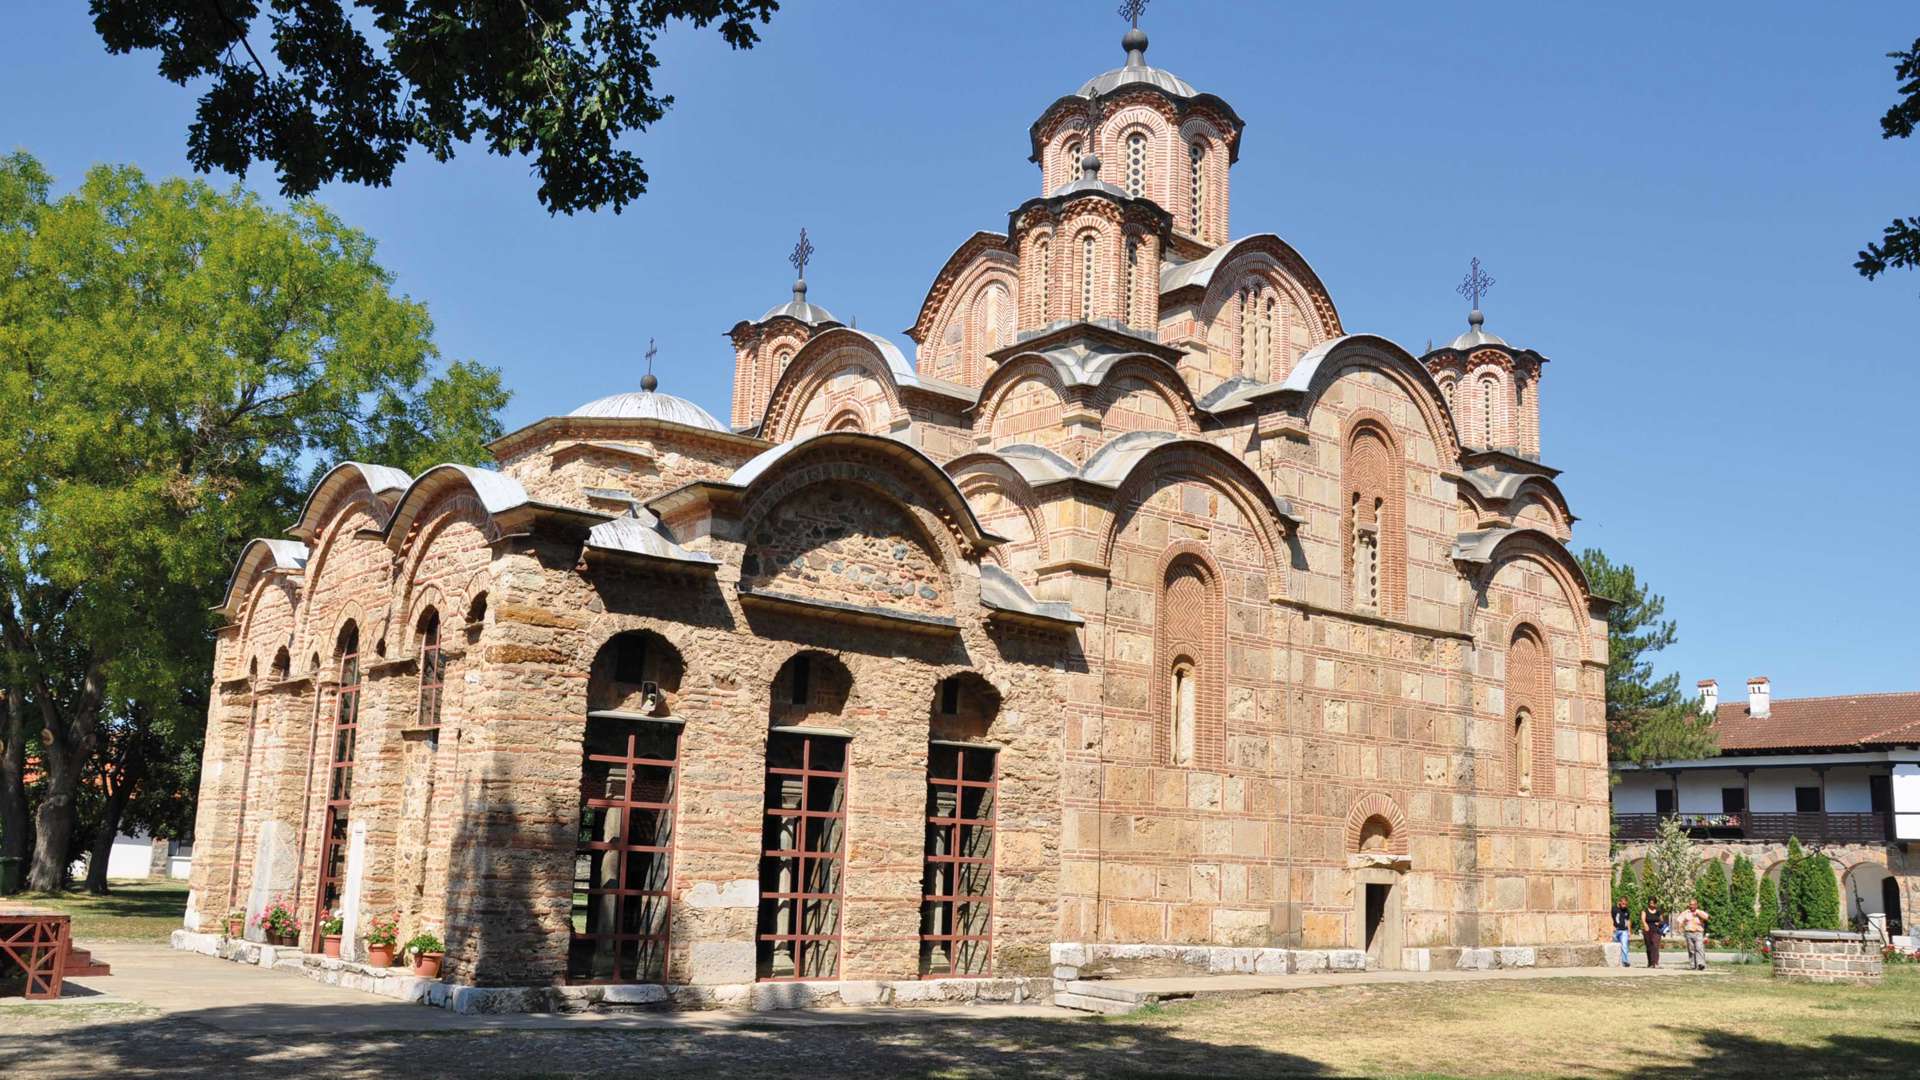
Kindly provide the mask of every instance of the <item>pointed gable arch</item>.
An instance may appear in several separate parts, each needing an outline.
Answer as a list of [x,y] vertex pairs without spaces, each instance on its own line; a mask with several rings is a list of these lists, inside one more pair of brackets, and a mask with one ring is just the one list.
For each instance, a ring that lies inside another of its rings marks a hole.
[[378,518],[384,520],[386,513],[412,480],[403,470],[387,466],[348,461],[333,466],[314,485],[288,533],[310,544],[316,532],[348,501],[365,500]]
[[[1011,342],[1018,325],[1018,262],[1005,235],[982,231],[965,241],[949,258],[934,279],[914,324],[904,332],[915,343],[918,370],[924,375],[975,385],[986,373],[986,354]],[[982,310],[993,306],[997,289],[1002,309],[997,323]]]
[[215,608],[231,622],[239,622],[242,607],[251,607],[257,584],[263,579],[275,576],[297,576],[303,573],[309,558],[307,544],[291,540],[255,538],[244,545],[231,573],[220,604]]
[[1039,500],[1026,477],[999,455],[989,450],[963,456],[947,463],[946,469],[983,526],[1006,538],[1007,543],[995,546],[989,553],[996,563],[1006,567],[1029,562],[1040,563],[1050,558],[1051,542],[1045,518],[1040,509]]
[[1271,233],[1259,233],[1233,241],[1192,262],[1173,265],[1163,271],[1161,286],[1164,299],[1198,301],[1203,310],[1218,310],[1251,270],[1270,275],[1276,284],[1282,284],[1301,301],[1317,343],[1345,335],[1338,312],[1325,285],[1304,257],[1281,237]]
[[763,439],[778,443],[818,433],[807,429],[806,419],[817,411],[821,430],[851,402],[861,401],[860,417],[873,426],[889,425],[904,412],[900,391],[903,372],[911,378],[916,377],[896,348],[873,336],[845,328],[835,328],[817,335],[802,346],[775,381],[760,430]]
[[1344,336],[1320,345],[1301,358],[1281,388],[1302,395],[1297,415],[1308,419],[1326,389],[1344,373],[1354,370],[1376,370],[1398,385],[1413,404],[1433,442],[1442,467],[1460,461],[1461,442],[1440,388],[1426,368],[1404,349],[1388,339],[1372,334]]
[[1091,456],[1081,472],[1082,480],[1114,488],[1100,548],[1100,563],[1110,567],[1123,530],[1152,494],[1168,484],[1189,481],[1210,487],[1227,500],[1250,527],[1267,574],[1268,599],[1283,599],[1286,594],[1286,570],[1290,563],[1287,531],[1293,520],[1291,510],[1278,502],[1256,472],[1227,450],[1205,441],[1155,433],[1132,433],[1118,437]]
[[1595,596],[1579,562],[1558,538],[1534,527],[1490,529],[1461,537],[1452,554],[1455,561],[1480,567],[1469,579],[1483,611],[1493,582],[1503,568],[1520,560],[1535,565],[1556,583],[1571,613],[1571,630],[1579,645],[1580,657],[1605,656],[1605,640],[1596,641],[1588,616],[1596,607],[1609,602]]

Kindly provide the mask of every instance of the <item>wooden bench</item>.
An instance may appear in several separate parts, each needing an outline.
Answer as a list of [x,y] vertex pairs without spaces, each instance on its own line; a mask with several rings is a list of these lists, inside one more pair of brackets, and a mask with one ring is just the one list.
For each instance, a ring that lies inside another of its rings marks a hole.
[[64,978],[105,976],[111,973],[110,965],[92,959],[89,950],[74,947],[72,942],[69,915],[46,909],[15,905],[0,905],[0,955],[10,959],[25,975],[24,997],[31,999],[59,998]]

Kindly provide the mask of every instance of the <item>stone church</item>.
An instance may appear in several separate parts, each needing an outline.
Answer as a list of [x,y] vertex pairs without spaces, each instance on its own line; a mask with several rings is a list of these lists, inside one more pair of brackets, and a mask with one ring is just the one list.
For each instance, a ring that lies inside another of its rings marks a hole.
[[1590,963],[1606,935],[1609,811],[1602,699],[1607,614],[1566,549],[1574,518],[1541,451],[1542,355],[1488,332],[1476,304],[1468,331],[1422,356],[1345,325],[1331,295],[1302,255],[1274,233],[1232,234],[1229,204],[1245,123],[1229,103],[1146,61],[1147,35],[1131,30],[1124,63],[1044,106],[1028,130],[1037,191],[945,259],[905,333],[913,348],[841,322],[795,282],[792,299],[731,327],[736,372],[730,422],[644,383],[500,437],[493,469],[443,464],[414,477],[377,463],[341,463],[320,481],[286,535],[245,545],[225,595],[198,813],[188,930],[285,898],[301,911],[306,949],[319,911],[340,910],[351,960],[376,914],[446,939],[448,982],[465,987],[657,986],[681,1001],[738,1002],[780,982],[808,1000],[965,994],[968,979],[1031,993],[1106,964],[1286,970]]

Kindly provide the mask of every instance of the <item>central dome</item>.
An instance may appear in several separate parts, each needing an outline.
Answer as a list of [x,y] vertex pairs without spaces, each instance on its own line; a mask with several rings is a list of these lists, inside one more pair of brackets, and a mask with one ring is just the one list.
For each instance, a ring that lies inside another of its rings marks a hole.
[[587,403],[573,410],[568,416],[588,418],[655,419],[713,431],[730,430],[703,408],[681,397],[646,390],[611,395]]
[[1149,41],[1146,34],[1136,28],[1129,30],[1121,42],[1128,53],[1125,66],[1104,72],[1083,84],[1077,92],[1078,96],[1091,99],[1100,97],[1123,86],[1141,84],[1152,86],[1177,97],[1190,98],[1198,96],[1198,91],[1189,83],[1169,71],[1148,66],[1143,58]]

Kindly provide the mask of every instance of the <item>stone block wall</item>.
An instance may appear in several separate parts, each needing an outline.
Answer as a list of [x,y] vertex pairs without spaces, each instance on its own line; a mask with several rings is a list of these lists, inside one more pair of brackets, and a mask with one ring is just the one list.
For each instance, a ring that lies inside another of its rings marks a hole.
[[1872,985],[1880,983],[1883,973],[1883,963],[1878,944],[1857,933],[1833,931],[1776,931],[1770,935],[1773,976],[1796,982]]

